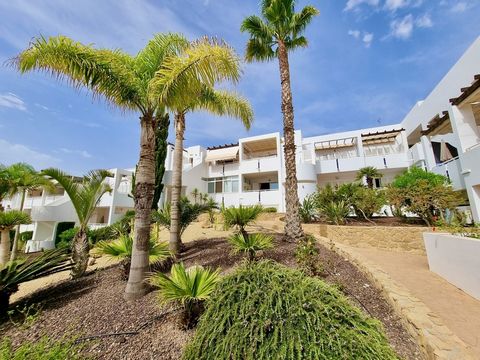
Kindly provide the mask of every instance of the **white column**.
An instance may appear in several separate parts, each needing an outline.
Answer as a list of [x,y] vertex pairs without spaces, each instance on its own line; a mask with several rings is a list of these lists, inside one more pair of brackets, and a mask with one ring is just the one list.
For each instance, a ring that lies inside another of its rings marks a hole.
[[449,108],[449,113],[450,119],[454,133],[458,138],[460,146],[462,152],[464,152],[469,148],[479,143],[480,143],[480,136],[478,127],[470,104],[467,104],[461,107],[451,105]]
[[420,138],[425,158],[425,162],[427,167],[427,170],[431,170],[432,168],[436,166],[436,162],[431,142],[427,136],[424,135]]

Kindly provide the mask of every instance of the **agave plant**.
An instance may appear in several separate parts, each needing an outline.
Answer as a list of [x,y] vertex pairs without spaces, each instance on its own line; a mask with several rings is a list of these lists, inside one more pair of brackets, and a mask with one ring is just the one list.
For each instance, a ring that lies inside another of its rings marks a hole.
[[225,226],[229,228],[236,227],[241,234],[245,237],[249,237],[245,229],[246,226],[254,222],[263,211],[263,207],[259,205],[249,206],[244,206],[240,205],[239,207],[235,207],[225,208],[222,211]]
[[312,195],[305,197],[299,209],[301,218],[303,223],[309,223],[314,222],[317,218],[318,215],[316,205],[315,195],[313,193]]
[[255,234],[251,234],[245,237],[242,233],[238,233],[233,235],[227,239],[233,248],[233,253],[242,253],[246,254],[248,260],[252,261],[255,259],[257,251],[264,250],[268,249],[273,247],[273,238],[272,236],[260,233]]
[[[121,235],[117,240],[109,241],[99,241],[94,249],[94,253],[121,260],[122,265],[123,279],[128,279],[130,268],[133,244],[133,238],[128,235]],[[164,242],[158,242],[151,240],[149,242],[149,260],[150,266],[153,266],[168,259],[171,255],[171,254],[168,248],[168,243]]]
[[336,202],[332,201],[322,204],[319,208],[320,213],[327,218],[328,221],[337,225],[344,224],[351,210],[349,205],[343,201]]
[[8,308],[10,296],[18,290],[19,284],[65,270],[70,270],[74,264],[68,261],[70,257],[66,248],[64,248],[46,251],[40,256],[31,260],[29,259],[11,261],[0,267],[0,317],[5,314]]
[[156,273],[150,277],[149,282],[153,285],[159,288],[159,298],[161,303],[177,302],[181,304],[183,308],[183,323],[186,328],[191,328],[195,326],[199,317],[204,309],[204,301],[208,300],[216,285],[220,279],[220,269],[213,270],[199,266],[194,266],[186,269],[183,263],[179,263],[172,266],[170,277],[160,273]]

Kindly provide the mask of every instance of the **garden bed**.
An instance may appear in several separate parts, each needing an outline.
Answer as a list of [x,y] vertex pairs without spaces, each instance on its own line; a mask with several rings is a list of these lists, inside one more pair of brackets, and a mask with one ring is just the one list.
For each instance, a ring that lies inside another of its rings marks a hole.
[[[171,307],[158,307],[155,291],[135,302],[127,303],[122,299],[125,283],[121,280],[118,265],[98,272],[76,281],[68,281],[38,292],[23,301],[44,302],[43,310],[36,321],[30,327],[23,329],[7,323],[2,326],[0,332],[13,340],[14,346],[26,341],[34,341],[46,335],[54,339],[60,339],[65,336],[82,337],[120,333],[124,334],[83,340],[85,354],[90,355],[97,359],[142,359],[146,358],[167,359],[179,359],[186,342],[192,337],[194,330],[185,331],[180,329],[177,323],[177,312]],[[400,320],[379,291],[354,265],[330,249],[320,246],[320,256],[325,275],[325,280],[336,285],[355,303],[366,312],[382,322],[391,345],[402,358],[409,359],[421,358],[419,348],[403,327]],[[230,248],[225,239],[207,239],[188,243],[182,257],[186,266],[197,264],[213,267],[221,267],[224,272],[228,272],[242,259],[238,256],[229,256]],[[265,251],[264,256],[291,267],[295,267],[294,244],[282,242],[278,236],[274,250]]]

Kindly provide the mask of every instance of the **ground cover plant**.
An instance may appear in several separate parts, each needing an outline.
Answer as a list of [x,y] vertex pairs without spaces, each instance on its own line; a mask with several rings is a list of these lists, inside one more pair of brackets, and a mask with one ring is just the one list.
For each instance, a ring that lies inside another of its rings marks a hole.
[[379,322],[366,316],[349,302],[338,290],[319,279],[306,276],[300,271],[291,269],[270,261],[260,261],[239,267],[233,274],[225,276],[219,283],[204,314],[201,318],[193,340],[186,348],[183,359],[187,360],[214,359],[391,359],[398,359],[388,342]]

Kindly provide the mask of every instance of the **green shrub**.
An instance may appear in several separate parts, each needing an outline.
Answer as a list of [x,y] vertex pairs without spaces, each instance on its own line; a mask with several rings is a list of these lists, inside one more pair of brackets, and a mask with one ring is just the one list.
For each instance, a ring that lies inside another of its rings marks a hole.
[[70,248],[73,239],[75,235],[78,231],[78,227],[74,227],[64,231],[58,236],[59,241],[55,244],[58,248],[62,247],[66,247]]
[[185,269],[183,262],[172,266],[170,277],[160,273],[156,273],[150,277],[149,282],[153,285],[159,287],[159,298],[161,303],[176,302],[180,303],[184,307],[183,322],[186,328],[190,328],[195,326],[201,313],[203,312],[203,302],[209,298],[219,280],[220,269],[214,270],[206,269],[200,266],[195,266]]
[[319,212],[327,219],[327,221],[332,223],[336,225],[345,224],[346,220],[350,213],[351,209],[349,205],[343,201],[336,202],[332,201],[331,202],[322,204],[319,208]]
[[273,247],[273,237],[269,235],[259,233],[255,234],[250,234],[246,236],[243,234],[240,233],[230,236],[227,240],[233,248],[233,253],[242,253],[246,255],[249,261],[254,261],[257,251],[269,249]]
[[318,215],[317,206],[315,196],[315,194],[313,194],[304,198],[304,199],[299,209],[300,216],[303,223],[309,223],[313,222],[317,219]]
[[356,191],[354,197],[353,206],[358,217],[363,217],[368,219],[372,217],[375,213],[379,213],[386,202],[384,191],[378,190],[371,188],[360,186]]
[[277,211],[277,208],[273,207],[267,207],[263,209],[263,212],[266,213],[277,213],[278,209]]
[[246,227],[254,222],[263,211],[263,207],[259,205],[248,206],[244,206],[240,205],[239,207],[231,207],[222,209],[222,214],[224,219],[224,223],[227,228],[232,228],[236,227],[239,233],[241,233],[245,236],[247,236]]
[[85,359],[85,356],[80,356],[79,352],[81,348],[79,345],[75,345],[72,340],[66,341],[53,341],[43,336],[41,339],[33,342],[26,342],[24,343],[14,350],[12,346],[12,341],[8,338],[4,339],[0,344],[0,359],[11,360],[76,360]]
[[304,239],[298,242],[295,252],[295,256],[297,263],[302,270],[307,274],[312,276],[321,274],[323,271],[319,256],[319,250],[317,246],[315,237],[311,235],[307,235]]
[[107,241],[112,240],[118,237],[118,235],[116,231],[111,227],[113,226],[104,226],[106,227],[102,227],[88,231],[87,235],[90,243],[95,244],[101,241]]
[[335,288],[316,278],[308,277],[300,271],[287,268],[271,261],[262,261],[242,266],[219,282],[200,320],[194,337],[185,350],[183,360],[220,359],[243,359],[247,360],[280,359],[348,359],[377,360],[399,359],[389,345],[379,322],[366,316]]
[[32,239],[33,237],[33,231],[24,231],[19,234],[20,240],[21,242],[25,242]]

